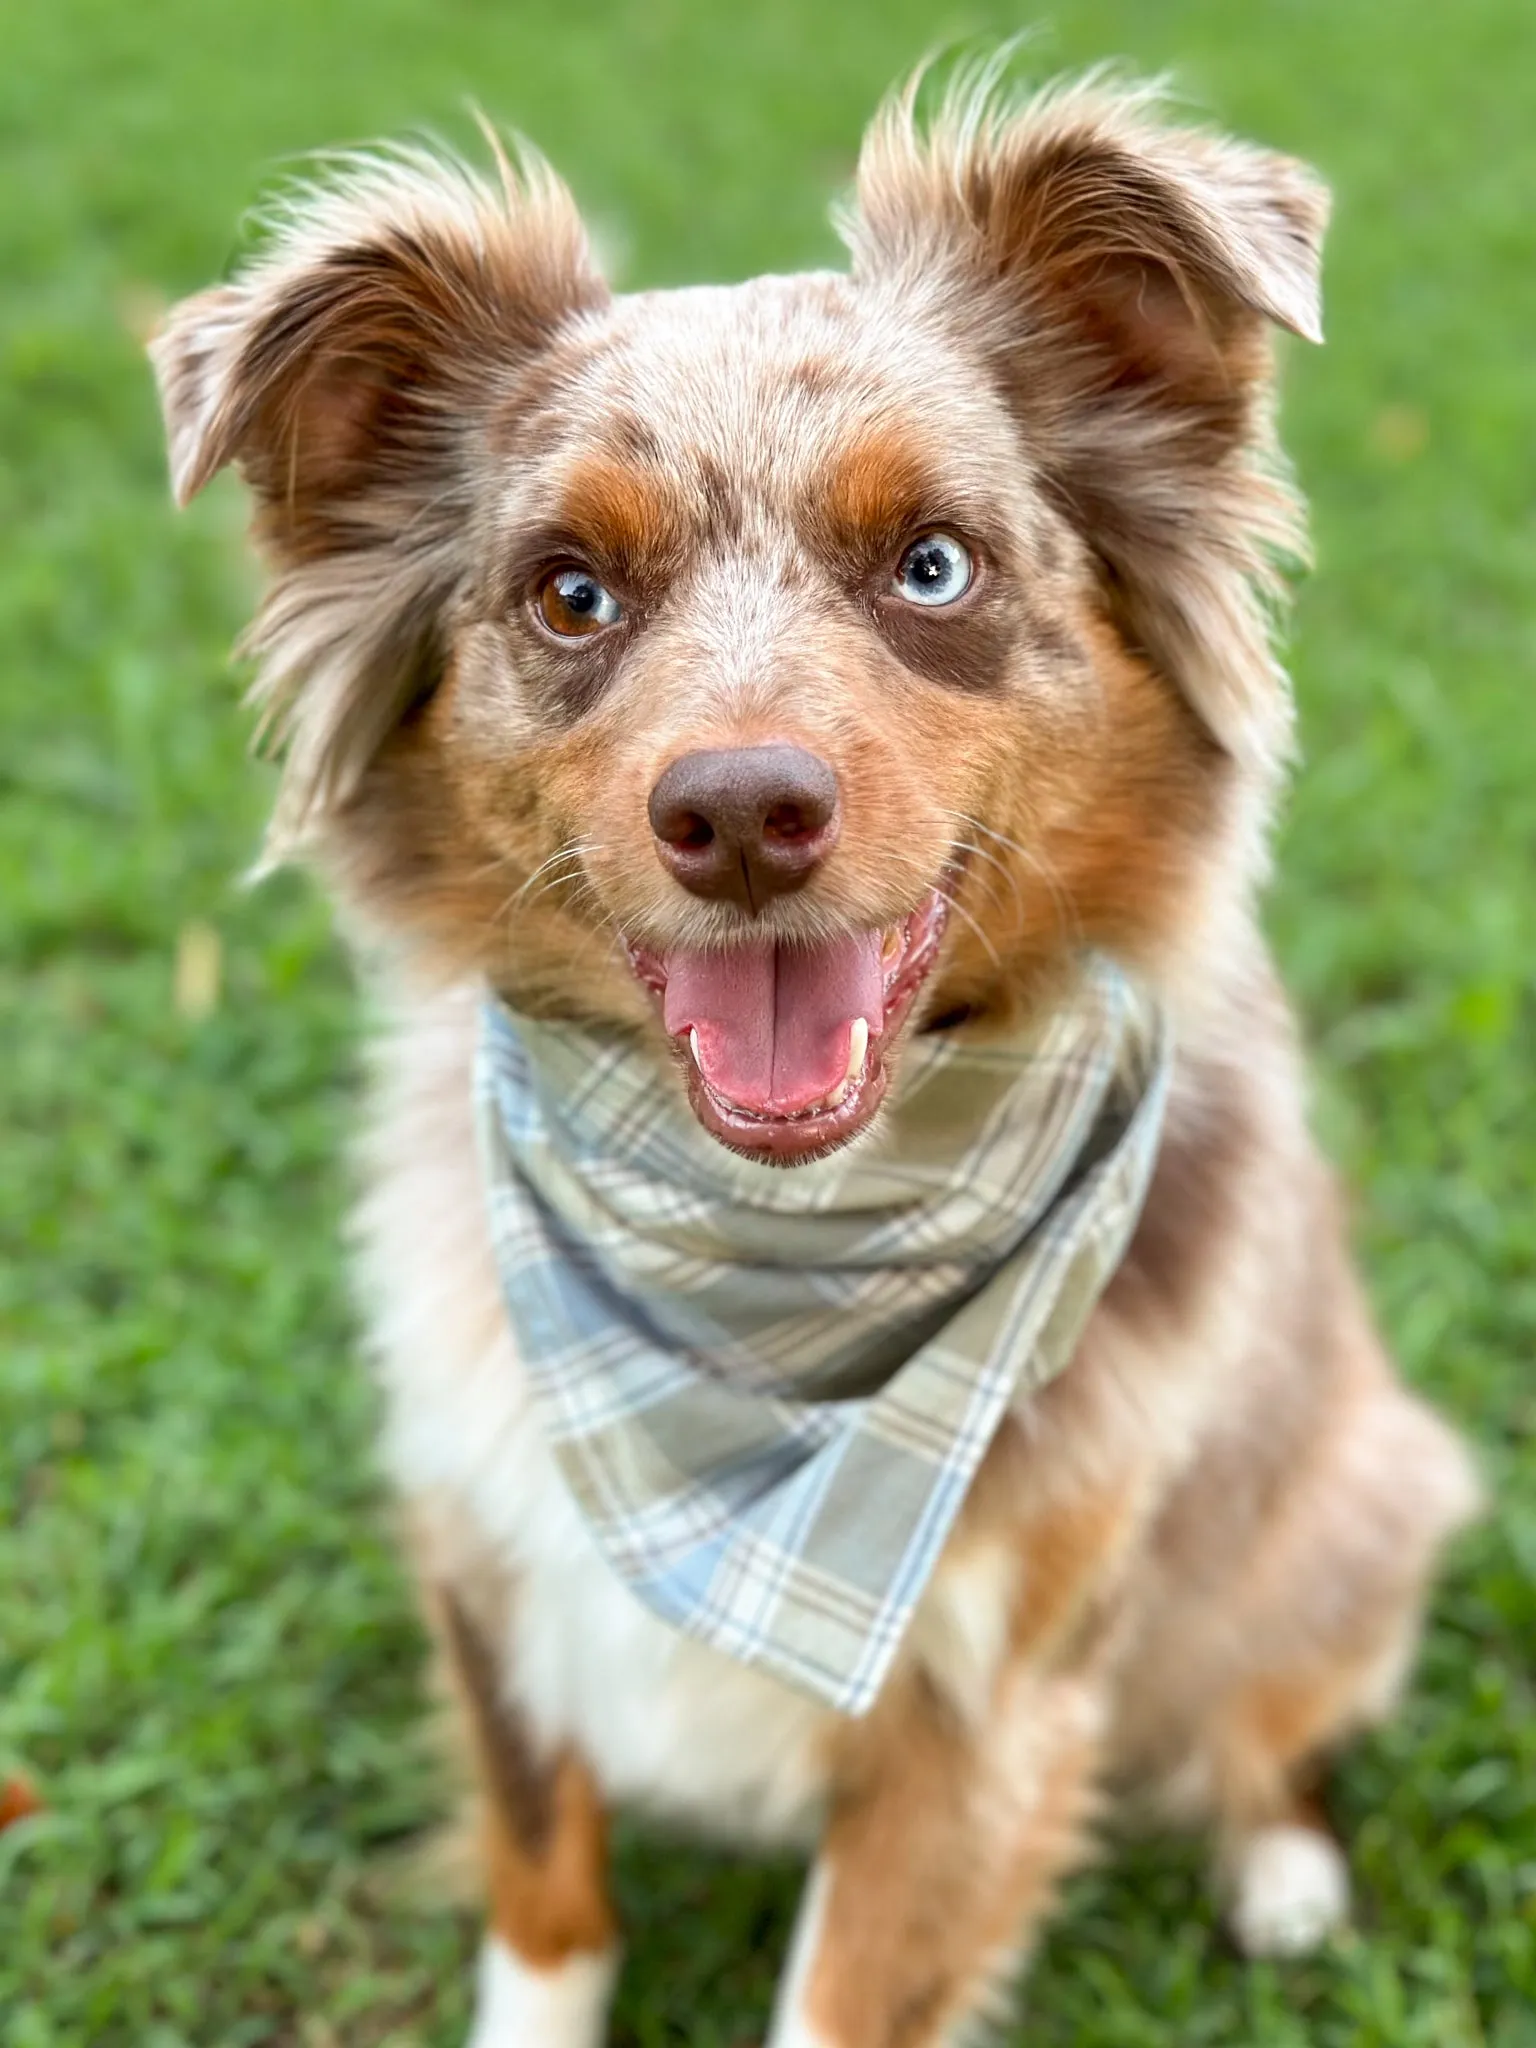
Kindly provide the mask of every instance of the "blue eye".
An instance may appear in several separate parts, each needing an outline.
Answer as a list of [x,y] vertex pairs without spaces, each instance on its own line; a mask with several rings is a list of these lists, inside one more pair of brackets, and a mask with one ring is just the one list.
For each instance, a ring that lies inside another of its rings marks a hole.
[[896,570],[894,587],[898,595],[912,603],[929,607],[941,607],[955,602],[971,585],[973,570],[971,557],[963,545],[947,533],[935,532],[920,537],[907,548]]

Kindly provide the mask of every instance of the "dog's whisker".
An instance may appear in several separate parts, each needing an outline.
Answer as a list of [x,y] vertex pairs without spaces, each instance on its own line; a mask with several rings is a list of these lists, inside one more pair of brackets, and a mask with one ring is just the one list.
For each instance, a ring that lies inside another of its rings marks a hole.
[[[1007,883],[1013,904],[1013,923],[1011,929],[1016,934],[1023,929],[1027,916],[1027,910],[1017,874],[1006,862],[973,840],[960,838],[955,843],[957,849],[987,864]],[[942,813],[955,824],[997,837],[983,822],[966,812],[947,810]],[[987,890],[993,902],[1001,907],[995,883]],[[1026,850],[1015,848],[1022,854]]]
[[[535,868],[498,908],[492,920],[498,922],[523,902],[536,899],[554,887],[573,878],[571,874],[561,872],[562,868],[574,863],[574,872],[579,874],[582,861],[586,853],[595,850],[588,842],[578,840],[564,844]],[[534,885],[546,877],[541,888],[535,889]]]
[[548,870],[549,864],[545,863],[534,875],[524,878],[521,883],[504,897],[490,914],[489,921],[494,924],[500,924],[517,908],[525,902],[534,901],[559,879],[558,875],[551,877],[549,882],[535,891],[532,884]]
[[1080,945],[1085,937],[1080,913],[1055,868],[1046,856],[986,827],[994,838],[1010,846],[1044,885],[1049,894],[1059,933],[1064,939]]
[[[961,918],[974,932],[997,970],[1003,972],[1003,962],[992,940],[978,921],[953,893],[941,884],[931,885],[932,892],[953,913]],[[910,871],[914,871],[926,877],[927,870],[921,867],[913,857],[907,855],[901,864]]]
[[[998,878],[1009,883],[1013,899],[1014,927],[1017,928],[1022,912],[1022,902],[1015,878],[996,861],[989,861],[989,865],[996,870],[996,876],[977,870],[976,875],[978,886],[984,891],[990,905],[1000,912],[1004,907]],[[988,859],[983,850],[968,842],[956,841],[956,849],[984,861]]]
[[[1010,851],[1025,854],[1026,850],[997,833],[982,820],[968,812],[943,808],[941,814],[968,832],[977,833],[997,841]],[[963,843],[963,849],[989,862],[1003,872],[1009,872],[997,855],[970,840]]]
[[1020,843],[973,814],[962,812],[949,813],[969,827],[992,839],[1007,849],[1028,858],[1030,852]]
[[469,882],[477,882],[486,878],[507,870],[520,871],[520,863],[512,855],[500,854],[466,870],[464,879]]
[[[1043,883],[1049,896],[1059,935],[1074,943],[1081,943],[1084,935],[1080,916],[1053,866],[1046,857],[1005,834],[970,813],[948,813],[957,821],[987,836],[1012,853]],[[1013,876],[1014,889],[1018,890],[1017,876]]]
[[543,894],[556,887],[566,887],[589,906],[595,920],[591,935],[602,929],[612,930],[616,941],[622,937],[621,928],[616,917],[603,902],[584,864],[587,857],[608,850],[597,842],[587,838],[572,843],[568,851],[576,857],[576,867],[566,872],[552,876],[539,893]]
[[979,921],[949,892],[940,885],[935,892],[941,901],[946,904],[949,910],[963,919],[976,935],[994,966],[1000,973],[1003,969],[1003,962],[992,941]]
[[[1021,924],[1024,916],[1024,903],[1017,877],[1002,861],[974,842],[966,840],[956,840],[956,849],[987,864],[1001,880],[1007,883],[1013,902],[1015,929]],[[981,878],[993,903],[1001,907],[998,883],[989,876]]]

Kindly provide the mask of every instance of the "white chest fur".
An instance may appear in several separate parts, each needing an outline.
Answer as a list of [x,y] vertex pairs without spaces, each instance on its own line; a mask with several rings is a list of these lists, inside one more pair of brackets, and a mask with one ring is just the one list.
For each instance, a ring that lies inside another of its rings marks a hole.
[[813,1703],[679,1635],[641,1605],[601,1557],[554,1464],[533,1416],[511,1347],[505,1340],[467,1372],[461,1359],[428,1387],[396,1387],[387,1439],[389,1464],[406,1494],[448,1496],[516,1586],[504,1659],[513,1688],[536,1733],[547,1741],[572,1740],[586,1757],[610,1796],[755,1839],[796,1839],[811,1832],[820,1795],[822,1738],[830,1717]]

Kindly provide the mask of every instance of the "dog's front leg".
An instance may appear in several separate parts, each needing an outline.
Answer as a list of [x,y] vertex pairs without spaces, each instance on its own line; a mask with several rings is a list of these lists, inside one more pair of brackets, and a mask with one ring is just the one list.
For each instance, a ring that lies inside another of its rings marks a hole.
[[465,1710],[481,1800],[488,1913],[469,2048],[600,2048],[618,1961],[617,1927],[607,1890],[606,1818],[594,1780],[582,1760],[569,1749],[549,1758],[539,1755],[516,1709],[508,1701],[485,1633],[460,1597],[444,1589],[437,1604],[450,1677]]
[[768,2048],[938,2048],[993,2000],[1017,1970],[1056,1881],[1079,1855],[1102,1718],[1096,1688],[1083,1680],[1044,1676],[1022,1665],[1004,1672],[982,1720],[970,1723],[919,1673],[897,1684],[866,1721],[851,1725],[841,1749],[829,1825],[806,1890]]

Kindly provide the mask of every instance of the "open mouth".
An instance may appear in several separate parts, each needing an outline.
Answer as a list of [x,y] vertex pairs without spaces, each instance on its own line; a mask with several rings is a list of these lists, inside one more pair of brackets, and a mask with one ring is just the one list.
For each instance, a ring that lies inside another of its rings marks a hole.
[[717,951],[678,948],[661,955],[631,944],[630,962],[639,979],[660,998],[664,1023],[684,1062],[692,1108],[706,1130],[728,1148],[769,1163],[796,1164],[836,1148],[865,1128],[878,1108],[888,1084],[886,1054],[937,959],[949,914],[948,894],[936,888],[908,916],[881,930],[848,934],[820,943],[793,944],[767,939]]

